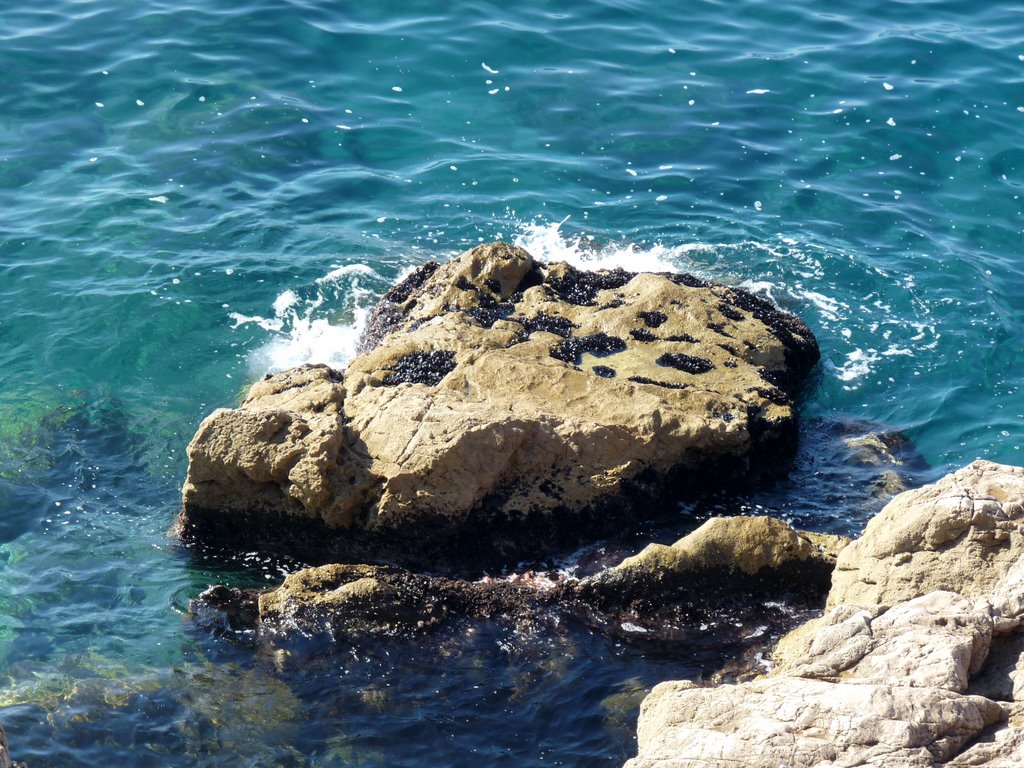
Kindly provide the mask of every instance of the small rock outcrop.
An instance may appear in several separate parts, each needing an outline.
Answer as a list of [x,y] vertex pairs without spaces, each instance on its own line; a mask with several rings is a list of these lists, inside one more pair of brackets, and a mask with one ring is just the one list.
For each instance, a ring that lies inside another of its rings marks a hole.
[[802,626],[783,639],[773,655],[777,666],[768,676],[743,684],[705,688],[686,681],[658,685],[642,706],[639,727],[639,756],[627,763],[628,768],[732,768],[738,764],[752,768],[836,768],[843,765],[912,768],[1024,765],[1024,505],[1024,468],[977,462],[929,486],[900,495],[869,523],[860,539],[840,551],[825,615]]
[[748,601],[751,595],[795,593],[817,598],[826,593],[837,555],[850,540],[843,537],[798,531],[781,520],[764,516],[712,518],[673,545],[651,544],[635,556],[580,582],[578,592],[588,604],[615,610],[629,609],[648,615],[670,605],[682,605],[696,601],[717,603],[732,596]]
[[218,409],[204,421],[191,443],[179,528],[184,538],[284,551],[314,562],[390,559],[418,566],[503,560],[540,553],[613,531],[643,502],[655,501],[669,493],[717,486],[784,463],[797,439],[793,398],[818,357],[817,344],[804,323],[745,291],[705,282],[688,275],[577,270],[569,265],[538,263],[523,249],[499,243],[474,248],[447,264],[426,263],[385,295],[369,321],[361,352],[342,373],[317,365],[287,371],[256,384],[238,409]]
[[483,618],[497,613],[525,615],[543,600],[543,595],[533,590],[503,582],[483,583],[420,575],[397,567],[354,565],[328,565],[301,570],[288,576],[280,587],[258,596],[259,621],[258,630],[263,639],[273,642],[293,638],[297,632],[308,637],[320,636],[330,642],[351,642],[373,636],[401,636],[433,629],[453,618]]
[[562,594],[553,582],[539,586],[521,581],[489,579],[470,581],[420,574],[394,566],[332,564],[302,569],[289,575],[278,588],[268,591],[245,590],[217,585],[208,589],[189,604],[196,625],[227,635],[248,645],[299,653],[299,659],[309,654],[327,654],[356,645],[390,638],[407,639],[437,630],[448,623],[502,617],[523,625],[531,623],[542,610],[554,605]]
[[[581,617],[597,630],[617,634],[640,635],[649,640],[667,639],[677,634],[677,628],[721,612],[724,606],[751,606],[765,600],[822,599],[837,552],[848,542],[840,537],[798,532],[779,520],[763,517],[714,518],[671,547],[654,544],[619,565],[582,580],[559,574],[529,572],[471,581],[415,573],[395,566],[351,565],[334,564],[303,569],[289,575],[280,587],[266,592],[214,586],[191,602],[192,616],[199,626],[272,648],[289,648],[310,639],[319,651],[328,652],[373,638],[405,638],[436,630],[450,621],[505,617],[519,626],[535,625],[540,616],[552,617],[555,626],[566,613]],[[730,611],[733,625],[743,612]]]

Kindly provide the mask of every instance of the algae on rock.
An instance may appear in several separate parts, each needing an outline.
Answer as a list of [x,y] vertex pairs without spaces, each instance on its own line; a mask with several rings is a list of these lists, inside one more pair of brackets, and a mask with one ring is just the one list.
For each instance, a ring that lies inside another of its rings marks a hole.
[[494,561],[539,554],[612,532],[647,502],[724,483],[784,464],[796,441],[795,394],[819,356],[815,338],[802,322],[745,291],[703,282],[689,275],[577,270],[567,264],[538,263],[523,249],[497,243],[474,248],[446,265],[426,264],[384,295],[372,316],[359,354],[343,373],[317,366],[288,370],[255,385],[239,409],[220,409],[205,420],[191,443],[179,530],[188,540],[220,540],[288,552],[312,561],[391,559],[419,566]]

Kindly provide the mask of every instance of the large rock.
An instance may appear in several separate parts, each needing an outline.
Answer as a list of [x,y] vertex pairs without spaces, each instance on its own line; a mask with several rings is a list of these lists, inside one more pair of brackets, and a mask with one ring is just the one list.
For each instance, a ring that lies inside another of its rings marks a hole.
[[768,677],[740,685],[701,689],[689,682],[659,685],[643,705],[639,728],[640,756],[626,764],[631,768],[732,768],[738,764],[752,768],[832,768],[857,765],[896,768],[935,766],[1017,766],[1024,760],[1024,540],[1018,528],[1024,502],[1024,469],[977,462],[929,486],[897,496],[866,528],[861,538],[840,552],[825,615],[802,626],[783,639],[772,655],[777,666]]
[[1024,532],[1020,529],[1024,513],[1024,469],[978,461],[928,486],[899,495],[869,522],[860,538],[844,550],[836,565],[828,607],[844,603],[863,606],[890,605],[936,590],[952,590],[970,598],[986,595],[1024,551]]
[[638,735],[639,757],[625,763],[628,768],[831,768],[871,765],[878,768],[931,768],[954,757],[967,742],[1004,717],[1000,704],[982,697],[966,696],[936,688],[918,688],[868,684],[853,685],[795,678],[776,678],[704,689],[689,683],[664,683],[656,687],[642,705]]
[[622,271],[582,272],[566,264],[540,264],[522,249],[498,243],[472,249],[447,265],[426,264],[385,295],[370,321],[361,353],[343,374],[319,366],[287,371],[255,385],[239,409],[219,409],[204,421],[189,447],[180,529],[188,539],[230,539],[240,544],[286,550],[314,561],[387,556],[423,566],[470,555],[481,560],[533,554],[615,529],[632,510],[669,492],[715,486],[784,462],[797,438],[793,397],[818,356],[817,344],[805,324],[746,292],[677,274],[635,274]]

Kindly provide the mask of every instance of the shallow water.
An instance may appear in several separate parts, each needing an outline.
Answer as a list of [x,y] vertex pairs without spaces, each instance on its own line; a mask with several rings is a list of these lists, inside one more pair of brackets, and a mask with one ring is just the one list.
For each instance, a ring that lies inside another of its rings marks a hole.
[[695,625],[668,651],[575,628],[509,640],[510,628],[486,627],[442,657],[435,642],[359,650],[337,663],[286,671],[192,628],[185,615],[188,600],[209,583],[271,584],[295,564],[249,553],[189,552],[168,536],[185,470],[184,447],[205,412],[233,402],[264,371],[308,360],[345,364],[368,306],[407,268],[496,238],[515,239],[541,258],[684,271],[753,289],[803,317],[818,335],[824,359],[804,402],[804,446],[793,476],[761,491],[711,499],[614,546],[626,549],[651,534],[669,542],[706,514],[739,509],[779,514],[808,527],[853,533],[879,505],[865,468],[852,466],[841,439],[848,430],[901,430],[914,442],[903,471],[912,482],[926,481],[978,457],[1021,464],[1024,405],[1017,374],[1024,359],[1021,249],[1024,48],[1015,7],[961,2],[858,2],[827,13],[799,3],[659,3],[613,0],[576,5],[409,2],[353,7],[313,0],[59,1],[5,10],[0,41],[0,532],[0,666],[7,681],[0,713],[18,756],[36,768],[103,761],[141,765],[305,765],[618,764],[634,750],[632,724],[641,690],[662,678],[706,675],[736,650]]

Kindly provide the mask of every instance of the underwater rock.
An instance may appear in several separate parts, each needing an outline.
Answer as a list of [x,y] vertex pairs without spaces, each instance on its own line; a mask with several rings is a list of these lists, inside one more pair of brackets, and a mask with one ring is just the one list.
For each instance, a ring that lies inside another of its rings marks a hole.
[[343,374],[315,365],[287,371],[256,384],[238,409],[219,409],[204,421],[190,445],[179,530],[187,540],[216,541],[287,552],[313,562],[387,560],[433,567],[504,561],[566,547],[617,529],[628,517],[672,492],[693,492],[786,465],[798,435],[793,399],[819,355],[815,339],[804,323],[745,291],[704,282],[688,275],[578,270],[564,263],[540,264],[521,248],[496,243],[471,249],[447,265],[426,264],[384,295],[371,317],[359,354]]
[[[2,726],[0,726],[0,768],[12,768],[12,763],[10,759],[8,743],[6,733]],[[21,766],[25,768],[24,764],[18,763],[13,764],[13,768],[17,768]]]
[[934,766],[1007,766],[1024,764],[1024,538],[1019,530],[1024,511],[1024,469],[978,461],[928,486],[901,494],[868,523],[861,537],[839,553],[825,615],[803,625],[782,639],[772,655],[776,666],[768,676],[741,685],[703,688],[688,682],[663,683],[644,701],[639,724],[639,754],[627,767],[684,766],[723,768],[739,764],[759,768],[859,765],[904,768]]
[[456,618],[488,618],[499,614],[511,617],[527,617],[555,599],[554,585],[497,580],[468,581],[419,574],[394,566],[334,564],[303,569],[287,576],[283,584],[274,590],[259,592],[213,586],[189,604],[196,623],[212,631],[253,632],[258,643],[271,647],[283,647],[298,639],[321,646],[325,652],[333,646],[362,641],[375,637],[406,637],[431,631]]

